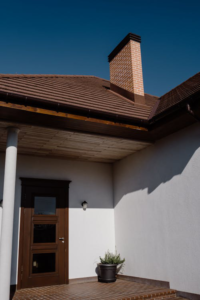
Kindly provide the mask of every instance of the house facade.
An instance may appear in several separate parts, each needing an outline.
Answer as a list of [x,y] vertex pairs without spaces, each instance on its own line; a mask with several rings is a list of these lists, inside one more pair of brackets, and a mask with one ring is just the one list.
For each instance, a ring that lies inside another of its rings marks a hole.
[[[0,212],[0,299],[9,300],[10,286],[19,289],[58,284],[69,284],[75,281],[86,281],[97,280],[99,258],[108,250],[114,252],[115,248],[126,260],[121,277],[128,278],[140,282],[147,281],[172,288],[189,295],[200,294],[200,220],[199,216],[200,134],[200,72],[159,98],[144,93],[141,56],[141,38],[134,34],[128,34],[111,53],[108,58],[110,66],[110,81],[92,76],[33,75],[0,75],[0,194],[2,198]],[[83,211],[82,202],[87,201],[87,209]]]

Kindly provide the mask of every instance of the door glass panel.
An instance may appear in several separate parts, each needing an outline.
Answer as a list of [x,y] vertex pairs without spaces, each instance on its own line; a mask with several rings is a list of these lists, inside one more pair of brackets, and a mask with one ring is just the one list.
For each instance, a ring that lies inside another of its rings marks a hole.
[[37,215],[55,215],[56,213],[56,197],[41,197],[38,196],[34,197],[34,214]]
[[56,241],[56,224],[34,224],[34,234],[33,243],[55,243]]
[[32,272],[33,274],[38,273],[44,273],[51,272],[55,272],[55,253],[36,253],[38,254],[33,254],[33,259]]

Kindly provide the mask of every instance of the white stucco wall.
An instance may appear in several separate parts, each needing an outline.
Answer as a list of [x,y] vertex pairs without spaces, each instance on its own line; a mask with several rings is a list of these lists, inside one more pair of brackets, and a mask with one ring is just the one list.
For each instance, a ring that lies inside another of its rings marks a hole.
[[[200,174],[200,125],[198,124],[187,128],[160,141],[149,147],[126,158],[114,164],[113,171],[111,165],[106,164],[72,161],[68,160],[50,159],[26,156],[18,156],[16,196],[13,245],[12,272],[11,284],[16,284],[17,272],[20,211],[21,189],[21,183],[18,177],[27,177],[71,180],[69,195],[69,278],[76,278],[94,276],[96,264],[99,260],[99,255],[103,255],[107,249],[114,251],[115,244],[122,257],[127,258],[123,273],[127,275],[159,280],[170,281],[170,287],[183,291],[200,294],[200,186],[199,182]],[[0,154],[0,200],[3,193],[4,162],[5,158],[4,154]],[[88,202],[89,208],[84,212],[81,207],[81,203],[84,199]],[[114,185],[114,196],[115,214],[113,208],[113,183]],[[112,179],[112,170],[114,175],[114,183]]]
[[[69,192],[69,279],[75,278],[95,276],[95,269],[99,259],[109,248],[113,252],[115,246],[114,235],[114,220],[113,197],[112,166],[108,164],[95,163],[43,158],[18,155],[16,188],[14,229],[13,244],[12,267],[11,284],[16,284],[17,280],[18,247],[19,237],[20,208],[21,194],[21,182],[19,177],[27,177],[49,179],[54,179],[71,180]],[[3,183],[5,155],[0,153],[0,200],[3,193]],[[88,209],[83,211],[81,204],[84,199],[88,202]]]
[[114,165],[114,185],[116,246],[121,255],[126,258],[126,263],[123,274],[133,276],[166,281],[170,281],[170,287],[183,291],[200,294],[200,125],[197,124],[161,140],[153,145],[122,160]]

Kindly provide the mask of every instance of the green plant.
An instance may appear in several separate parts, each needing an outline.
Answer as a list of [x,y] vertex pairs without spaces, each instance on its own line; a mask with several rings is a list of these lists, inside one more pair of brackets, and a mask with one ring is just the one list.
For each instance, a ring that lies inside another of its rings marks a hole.
[[117,264],[115,265],[123,264],[125,261],[125,259],[121,259],[120,254],[117,254],[117,250],[114,255],[113,253],[112,253],[108,251],[105,253],[105,257],[103,258],[100,257],[100,260],[102,264]]

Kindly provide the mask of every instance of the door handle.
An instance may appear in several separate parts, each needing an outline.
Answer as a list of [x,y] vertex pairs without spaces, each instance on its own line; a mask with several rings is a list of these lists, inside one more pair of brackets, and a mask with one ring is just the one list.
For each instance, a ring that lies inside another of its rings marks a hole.
[[58,239],[60,240],[64,240],[64,237],[60,238]]

